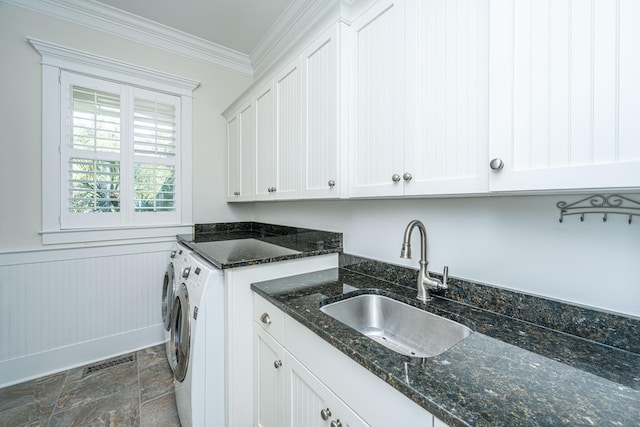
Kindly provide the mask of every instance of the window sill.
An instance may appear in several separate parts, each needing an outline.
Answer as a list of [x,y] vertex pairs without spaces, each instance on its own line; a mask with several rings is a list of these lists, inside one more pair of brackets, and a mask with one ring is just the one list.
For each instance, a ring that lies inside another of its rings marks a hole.
[[125,227],[90,229],[50,230],[38,232],[42,237],[42,245],[48,245],[78,243],[108,242],[137,240],[144,239],[173,238],[178,234],[192,234],[192,225],[177,225],[150,226],[138,227]]

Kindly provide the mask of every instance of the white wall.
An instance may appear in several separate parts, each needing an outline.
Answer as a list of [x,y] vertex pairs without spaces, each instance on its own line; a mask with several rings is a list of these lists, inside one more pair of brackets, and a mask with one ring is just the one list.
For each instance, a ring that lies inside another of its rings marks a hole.
[[[566,217],[562,224],[558,223],[559,213],[555,203],[562,200],[571,202],[587,196],[556,195],[552,196],[498,196],[473,198],[368,200],[256,203],[255,220],[260,221],[344,232],[345,252],[416,268],[419,257],[419,240],[416,229],[413,238],[413,260],[403,260],[399,256],[405,226],[412,219],[420,219],[427,227],[429,270],[441,272],[444,265],[449,265],[449,275],[621,313],[640,316],[640,217],[629,225],[625,216],[611,215],[605,224],[600,216],[588,216],[582,224],[578,217]],[[632,196],[640,201],[640,193]]]
[[193,154],[194,222],[204,222],[242,219],[251,215],[240,208],[237,215],[225,204],[226,170],[226,152],[225,123],[220,114],[251,82],[251,78],[229,71],[152,48],[0,2],[0,142],[2,151],[0,157],[0,193],[3,199],[0,209],[0,253],[40,248],[41,210],[41,76],[40,54],[25,40],[28,36],[96,54],[200,81],[201,85],[194,91],[193,106]]
[[161,242],[87,248],[52,245],[43,248],[38,232],[41,228],[41,164],[56,159],[42,159],[41,143],[41,56],[26,40],[27,36],[200,81],[193,98],[193,221],[200,222],[251,219],[252,212],[245,207],[235,209],[226,205],[226,147],[225,122],[220,113],[251,83],[249,77],[155,49],[0,2],[0,219],[0,386],[155,344],[163,339],[160,300],[162,281],[171,243]]

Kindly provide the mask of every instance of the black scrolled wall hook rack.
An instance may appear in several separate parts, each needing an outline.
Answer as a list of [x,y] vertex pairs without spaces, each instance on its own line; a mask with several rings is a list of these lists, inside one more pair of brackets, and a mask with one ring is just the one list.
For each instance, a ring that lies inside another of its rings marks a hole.
[[608,195],[602,195],[596,194],[570,204],[561,200],[556,205],[560,210],[560,215],[559,222],[562,223],[564,216],[575,215],[580,215],[580,219],[583,223],[586,214],[601,214],[603,222],[607,222],[609,214],[616,214],[628,216],[628,224],[631,224],[634,216],[640,216],[640,202],[633,200],[628,197],[616,194]]

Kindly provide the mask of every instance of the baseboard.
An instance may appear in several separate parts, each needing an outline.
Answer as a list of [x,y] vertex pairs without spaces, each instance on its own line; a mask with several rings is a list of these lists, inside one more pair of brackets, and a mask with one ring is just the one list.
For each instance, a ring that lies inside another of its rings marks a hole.
[[130,352],[156,345],[164,341],[163,324],[159,324],[120,334],[55,349],[18,358],[7,360],[0,362],[0,388],[59,372]]

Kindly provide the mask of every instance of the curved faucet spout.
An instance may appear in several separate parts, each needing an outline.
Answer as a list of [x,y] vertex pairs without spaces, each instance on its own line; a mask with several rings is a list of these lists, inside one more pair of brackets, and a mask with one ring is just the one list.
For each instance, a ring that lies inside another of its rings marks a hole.
[[411,235],[415,227],[418,227],[420,234],[421,254],[419,263],[420,269],[418,274],[417,283],[418,294],[417,297],[420,301],[428,301],[432,299],[429,290],[434,290],[447,289],[448,267],[445,266],[442,281],[430,276],[427,268],[428,264],[427,255],[427,236],[426,229],[421,221],[417,220],[412,220],[407,226],[405,230],[404,235],[401,253],[401,258],[407,259],[411,259]]

